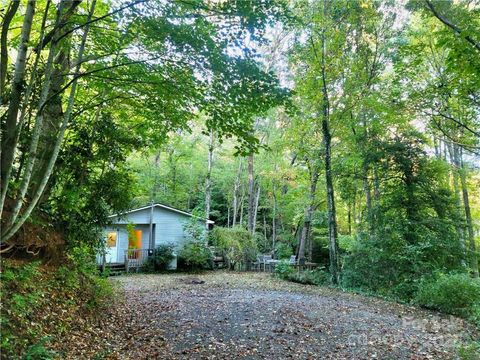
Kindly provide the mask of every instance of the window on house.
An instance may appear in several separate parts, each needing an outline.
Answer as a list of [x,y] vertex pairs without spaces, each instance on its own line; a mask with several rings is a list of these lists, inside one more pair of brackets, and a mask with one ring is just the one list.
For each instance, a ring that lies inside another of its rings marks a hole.
[[116,247],[117,241],[117,233],[115,232],[109,232],[107,235],[107,247]]

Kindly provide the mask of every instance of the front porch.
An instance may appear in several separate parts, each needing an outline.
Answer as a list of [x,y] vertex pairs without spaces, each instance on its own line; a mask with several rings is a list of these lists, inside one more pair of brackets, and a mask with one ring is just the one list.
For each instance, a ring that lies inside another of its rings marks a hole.
[[102,272],[106,272],[106,269],[110,269],[111,273],[115,274],[118,272],[128,272],[132,271],[137,272],[142,268],[147,261],[149,256],[151,256],[155,253],[153,249],[129,249],[124,251],[123,262],[108,262],[105,254],[104,253],[100,262],[99,260],[99,266]]

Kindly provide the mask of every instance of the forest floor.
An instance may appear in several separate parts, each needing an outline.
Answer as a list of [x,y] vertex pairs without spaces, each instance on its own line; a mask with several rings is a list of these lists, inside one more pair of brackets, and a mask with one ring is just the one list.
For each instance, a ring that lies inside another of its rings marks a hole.
[[129,275],[112,279],[124,294],[123,299],[112,305],[106,320],[88,329],[79,329],[70,334],[68,343],[75,345],[63,349],[65,356],[70,358],[143,359],[232,359],[236,358],[305,359],[454,359],[460,345],[467,343],[478,334],[473,326],[460,319],[377,299],[326,288],[295,284],[275,279],[270,274],[213,272],[200,275]]

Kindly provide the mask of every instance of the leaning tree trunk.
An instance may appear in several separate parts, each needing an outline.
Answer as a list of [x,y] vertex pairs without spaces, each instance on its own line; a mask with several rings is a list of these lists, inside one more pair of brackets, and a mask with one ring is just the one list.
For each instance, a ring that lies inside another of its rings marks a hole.
[[[13,207],[10,216],[2,227],[2,241],[8,239],[11,235],[6,238],[5,234],[11,230],[16,221],[22,207],[25,202],[25,196],[29,187],[36,160],[38,156],[37,150],[44,118],[43,113],[46,104],[48,100],[53,68],[53,63],[55,51],[55,43],[52,43],[49,50],[44,72],[44,78],[39,100],[37,113],[33,130],[29,143],[27,159],[23,169],[21,169],[22,179],[19,190],[17,192],[14,201]],[[54,29],[58,28],[63,10],[63,2],[61,2],[58,9]],[[9,149],[13,153],[16,149]],[[8,186],[8,182],[5,182],[4,186]],[[2,168],[2,173],[4,172]]]
[[[41,52],[38,51],[30,71],[30,78],[22,100],[22,104],[18,110],[20,111],[15,127],[11,141],[5,148],[6,152],[2,152],[1,171],[2,175],[1,178],[0,213],[0,219],[2,213],[10,182],[13,169],[13,164],[18,143],[20,137],[24,126],[25,118],[32,115],[33,108],[30,102],[31,97],[37,77],[38,66],[40,58]],[[46,23],[51,2],[52,1],[48,0],[46,4],[40,28],[39,38],[39,42],[42,42],[44,38]],[[17,181],[25,160],[25,153],[22,153],[19,162],[16,180]],[[3,32],[2,35],[2,59],[0,63],[6,66],[6,62],[3,58]],[[14,2],[17,4],[20,2]]]
[[[46,172],[48,167],[49,161],[54,151],[52,147],[58,136],[62,121],[65,115],[63,111],[61,93],[65,83],[71,64],[70,58],[71,48],[71,35],[67,32],[71,29],[71,25],[65,25],[54,35],[51,42],[55,42],[57,51],[54,55],[52,78],[48,95],[48,101],[45,107],[43,124],[38,146],[38,152],[39,156],[36,162],[35,169],[32,175],[32,182],[33,186],[29,189],[30,197],[36,192],[42,178]],[[55,179],[51,179],[44,190],[41,198],[39,202],[40,204],[50,195],[51,187],[54,185]],[[70,0],[66,3],[72,2]]]
[[[16,222],[12,223],[12,225],[2,237],[2,241],[5,241],[15,234],[29,217],[33,210],[36,206],[44,191],[52,172],[61,147],[62,142],[70,119],[73,108],[78,80],[87,38],[90,26],[90,24],[96,4],[96,0],[93,0],[87,18],[79,49],[76,63],[77,65],[74,72],[74,79],[73,79],[65,113],[63,119],[56,141],[53,148],[53,152],[41,181],[32,197],[28,206]],[[31,177],[31,170],[29,175]],[[51,46],[53,47],[53,42]]]
[[20,1],[11,1],[3,18],[0,37],[0,106],[7,102],[4,100],[5,92],[6,77],[8,66],[8,33],[11,22],[15,14],[19,7]]
[[[5,121],[5,128],[1,130],[1,162],[0,160],[1,175],[0,218],[3,212],[4,203],[6,196],[13,159],[15,152],[15,143],[17,128],[17,120],[25,79],[25,72],[26,66],[28,45],[30,38],[34,13],[35,13],[35,1],[28,1],[22,27],[13,77],[12,85],[8,108]],[[6,38],[3,34],[4,29],[2,29],[2,54],[5,50],[3,44]],[[6,67],[5,60],[2,55],[2,63],[0,67]],[[13,12],[12,8],[16,11],[14,4],[8,10]],[[6,76],[6,69],[2,72],[2,76]],[[11,13],[7,13],[6,16],[14,15]],[[3,24],[7,26],[6,30],[8,33],[8,24]],[[2,103],[4,94],[2,92]]]

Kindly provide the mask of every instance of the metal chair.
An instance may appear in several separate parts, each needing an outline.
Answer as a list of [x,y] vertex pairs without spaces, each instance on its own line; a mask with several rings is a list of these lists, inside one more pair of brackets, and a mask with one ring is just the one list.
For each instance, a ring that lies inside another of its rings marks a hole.
[[295,255],[293,255],[290,257],[289,264],[290,265],[295,265],[297,264],[297,260]]

